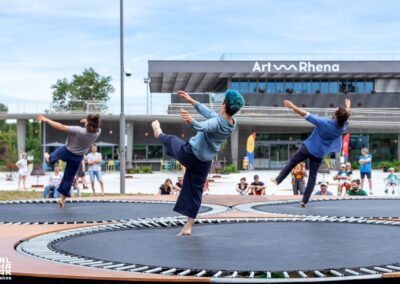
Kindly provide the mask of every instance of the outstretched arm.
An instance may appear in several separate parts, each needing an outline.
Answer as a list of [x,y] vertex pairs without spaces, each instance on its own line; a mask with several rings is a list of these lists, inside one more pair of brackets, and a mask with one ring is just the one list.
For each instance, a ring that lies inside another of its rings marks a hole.
[[285,107],[286,107],[293,110],[295,112],[304,117],[309,112],[304,111],[303,109],[298,107],[292,103],[292,102],[288,100],[284,100],[284,103]]
[[185,110],[180,108],[180,112],[182,120],[188,124],[194,129],[197,131],[204,132],[214,132],[218,127],[218,123],[214,120],[216,119],[209,119],[205,121],[200,122],[192,118],[192,116]]
[[43,115],[37,115],[36,118],[37,121],[45,122],[45,123],[49,124],[49,125],[57,130],[65,132],[69,131],[67,126],[62,124],[55,121],[53,121]]
[[351,102],[350,99],[346,99],[345,102],[345,107],[346,111],[350,113]]
[[190,97],[190,96],[187,92],[183,91],[179,91],[178,90],[177,95],[185,101],[193,106],[196,110],[199,113],[203,116],[208,119],[214,117],[219,115],[216,112],[197,101]]

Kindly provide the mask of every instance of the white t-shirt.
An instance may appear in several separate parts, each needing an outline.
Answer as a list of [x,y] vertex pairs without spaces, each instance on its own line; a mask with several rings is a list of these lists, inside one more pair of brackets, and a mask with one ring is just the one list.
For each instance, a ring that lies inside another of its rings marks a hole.
[[[87,155],[87,161],[89,162],[99,160],[101,161],[102,160],[102,156],[100,152],[92,153],[92,152]],[[89,171],[101,171],[101,167],[100,163],[96,164],[89,164]]]
[[25,159],[20,159],[17,163],[19,170],[18,169],[18,174],[22,176],[27,176],[29,173],[28,169],[27,160]]
[[49,176],[49,180],[50,184],[54,186],[58,186],[61,182],[63,175],[62,173],[58,173],[58,175],[55,175],[54,173]]

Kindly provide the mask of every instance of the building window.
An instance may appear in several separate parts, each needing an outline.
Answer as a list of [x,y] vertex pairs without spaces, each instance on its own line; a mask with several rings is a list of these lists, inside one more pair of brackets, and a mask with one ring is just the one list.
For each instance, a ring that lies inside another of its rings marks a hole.
[[233,80],[231,83],[231,87],[230,88],[234,90],[239,90],[239,82],[237,80]]
[[339,93],[338,92],[339,83],[336,81],[332,81],[329,83],[330,89],[329,93],[335,94]]
[[317,94],[315,93],[320,92],[320,82],[316,81],[313,81],[311,84],[311,93],[313,94]]
[[248,84],[247,80],[244,80],[240,82],[239,92],[243,94],[244,94],[249,92],[248,88]]
[[276,82],[276,93],[280,94],[284,93],[284,82],[281,80],[277,81]]
[[249,84],[249,93],[257,93],[258,89],[257,91],[257,82],[255,80],[251,80]]
[[277,93],[275,85],[275,82],[273,81],[268,81],[267,86],[267,92],[270,94]]
[[373,81],[369,80],[368,79],[365,83],[365,93],[367,94],[371,94],[374,89]]
[[260,81],[258,85],[258,93],[265,93],[266,91],[266,83],[264,81]]
[[133,160],[137,160],[161,159],[163,156],[163,146],[161,145],[152,145],[140,144],[137,144],[133,145]]
[[355,82],[355,92],[359,94],[364,94],[365,92],[365,85],[364,80],[359,80]]
[[302,91],[302,85],[301,81],[294,81],[293,84],[293,93],[295,93],[300,94]]
[[326,81],[322,81],[320,85],[320,90],[322,94],[329,94],[330,92],[330,83]]
[[309,94],[311,91],[311,82],[309,81],[303,81],[302,92],[302,93],[307,94]]

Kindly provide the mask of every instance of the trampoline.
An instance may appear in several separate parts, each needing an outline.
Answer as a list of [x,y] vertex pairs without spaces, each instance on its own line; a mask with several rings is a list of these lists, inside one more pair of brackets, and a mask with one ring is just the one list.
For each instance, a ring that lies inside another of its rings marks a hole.
[[318,220],[287,220],[271,219],[233,220],[208,219],[198,222],[194,229],[194,235],[190,237],[175,237],[183,222],[178,221],[143,223],[125,223],[117,225],[104,225],[76,230],[69,230],[62,233],[44,235],[22,243],[18,248],[20,251],[39,257],[83,266],[135,272],[158,273],[165,275],[184,275],[213,276],[213,279],[230,277],[238,279],[259,277],[264,278],[278,277],[289,278],[313,278],[338,277],[377,278],[384,272],[400,270],[398,263],[400,259],[400,244],[394,236],[400,234],[400,228],[398,223],[370,221],[323,222]]
[[270,202],[246,204],[235,207],[242,211],[261,213],[260,212],[292,215],[299,216],[320,216],[343,217],[372,218],[400,218],[400,199],[391,199],[364,198],[362,199],[339,199],[317,200],[311,200],[306,208],[300,208],[299,201],[290,201]]
[[[173,209],[175,203],[171,202],[131,201],[123,200],[114,200],[110,201],[98,200],[77,200],[68,201],[64,209],[59,209],[55,200],[36,200],[34,201],[22,201],[4,202],[0,204],[0,224],[5,223],[50,224],[89,223],[107,222],[143,218],[149,218],[179,216]],[[205,205],[200,208],[200,213],[215,213],[215,211],[224,211],[225,206]]]

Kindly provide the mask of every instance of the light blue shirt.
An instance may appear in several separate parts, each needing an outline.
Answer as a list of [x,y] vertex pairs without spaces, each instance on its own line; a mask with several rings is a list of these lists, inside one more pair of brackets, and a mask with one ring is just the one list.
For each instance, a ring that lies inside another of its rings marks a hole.
[[304,142],[304,144],[311,155],[318,158],[322,158],[326,155],[331,152],[340,152],[342,147],[342,135],[347,129],[347,121],[343,128],[339,128],[335,120],[331,118],[322,118],[316,115],[311,114],[307,112],[305,119],[316,126],[313,131],[310,137],[307,138]]
[[190,139],[189,142],[192,148],[193,153],[199,160],[204,161],[211,161],[216,155],[219,150],[221,145],[225,139],[229,137],[234,130],[236,126],[236,120],[232,117],[234,124],[230,124],[226,119],[212,110],[202,104],[198,102],[193,106],[197,112],[204,116],[207,120],[200,122],[194,119],[193,120],[191,126],[194,129],[198,132],[195,136]]
[[362,155],[360,156],[359,161],[369,161],[369,162],[364,164],[360,164],[360,172],[364,173],[368,173],[371,172],[371,167],[372,155],[370,154],[369,153],[366,157]]

